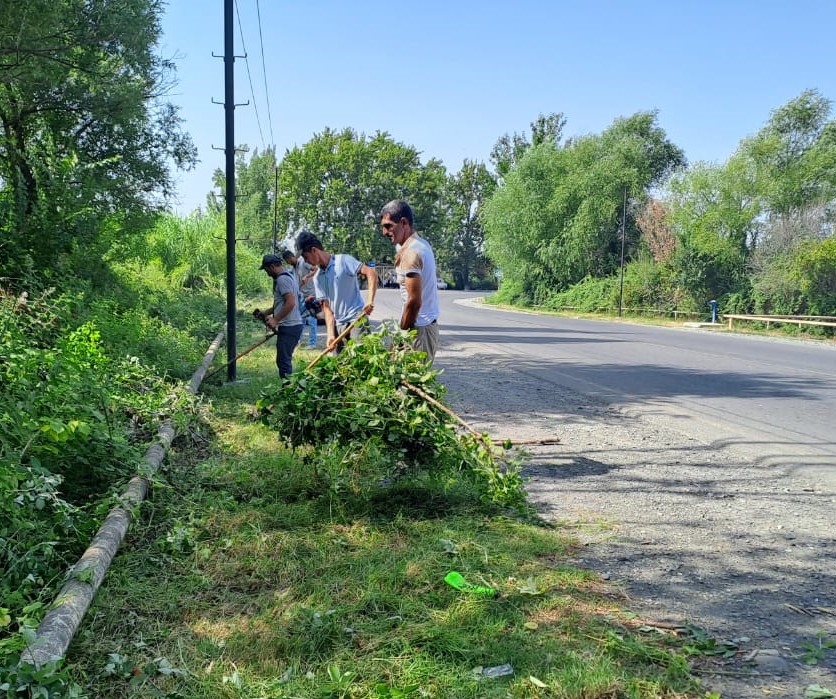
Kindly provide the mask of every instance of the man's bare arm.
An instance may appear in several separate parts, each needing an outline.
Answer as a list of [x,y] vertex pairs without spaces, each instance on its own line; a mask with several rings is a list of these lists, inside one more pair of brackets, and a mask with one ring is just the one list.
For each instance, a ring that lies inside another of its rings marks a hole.
[[416,273],[406,274],[403,284],[407,297],[404,305],[400,322],[401,329],[413,329],[421,307],[422,299],[422,292],[421,277]]
[[368,288],[367,303],[363,310],[367,315],[371,314],[374,308],[374,301],[378,285],[378,276],[375,269],[364,264],[359,268],[359,273],[364,275],[366,277]]

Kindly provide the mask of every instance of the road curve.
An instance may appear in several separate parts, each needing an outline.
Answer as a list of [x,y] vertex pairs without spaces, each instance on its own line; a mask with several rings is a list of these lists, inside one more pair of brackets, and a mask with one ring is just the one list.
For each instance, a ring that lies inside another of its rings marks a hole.
[[[436,366],[446,367],[456,348],[466,344],[474,351],[498,355],[516,369],[551,385],[565,387],[634,414],[653,413],[656,419],[666,419],[681,433],[696,439],[740,446],[762,461],[836,485],[836,343],[778,339],[722,333],[702,329],[659,327],[620,322],[568,318],[492,309],[477,302],[482,294],[472,292],[441,291],[441,344]],[[380,290],[375,317],[397,317],[400,300],[395,290]]]

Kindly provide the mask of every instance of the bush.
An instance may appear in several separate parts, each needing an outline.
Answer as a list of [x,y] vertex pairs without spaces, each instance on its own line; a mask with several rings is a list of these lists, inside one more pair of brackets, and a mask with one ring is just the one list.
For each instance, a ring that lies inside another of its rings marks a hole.
[[820,242],[808,243],[801,248],[797,260],[798,275],[803,299],[807,314],[812,315],[836,315],[836,238],[832,237]]
[[82,551],[97,525],[94,514],[100,502],[106,504],[110,493],[135,473],[148,439],[155,433],[160,412],[171,410],[184,393],[176,393],[137,361],[111,359],[104,351],[98,329],[90,321],[73,330],[62,329],[60,320],[69,317],[72,303],[46,295],[24,305],[6,297],[0,299],[0,454],[0,560],[4,574],[0,587],[0,607],[14,616],[60,581],[59,573]]
[[[370,484],[405,469],[442,474],[452,479],[465,478],[478,483],[486,501],[524,509],[525,493],[517,466],[504,460],[486,438],[460,437],[446,412],[406,386],[414,386],[439,403],[443,398],[444,388],[419,354],[408,347],[408,334],[398,331],[368,334],[357,343],[351,342],[338,357],[325,357],[313,370],[293,374],[288,381],[264,393],[258,403],[261,419],[274,428],[294,447],[329,443],[333,440],[351,445],[350,451],[363,452],[373,447],[379,457],[375,460],[390,472],[366,474],[364,481]],[[362,476],[350,468],[342,477],[356,479]]]

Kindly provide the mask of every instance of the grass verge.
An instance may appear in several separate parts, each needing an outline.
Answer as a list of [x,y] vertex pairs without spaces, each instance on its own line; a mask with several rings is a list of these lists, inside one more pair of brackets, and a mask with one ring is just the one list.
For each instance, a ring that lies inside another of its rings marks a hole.
[[[253,407],[261,390],[275,380],[274,354],[266,348],[248,357],[239,374],[246,381],[211,389],[204,432],[176,442],[165,482],[161,481],[108,576],[68,657],[75,677],[92,697],[265,697],[439,698],[546,697],[583,699],[703,696],[683,651],[671,637],[647,636],[630,629],[629,615],[596,576],[569,564],[576,543],[568,531],[510,517],[479,503],[467,484],[422,475],[402,478],[361,495],[335,490],[326,478],[334,451],[287,450],[269,429],[253,419]],[[463,593],[443,582],[448,571],[457,570],[471,583],[496,589],[497,597]],[[299,351],[300,367],[313,356]]]

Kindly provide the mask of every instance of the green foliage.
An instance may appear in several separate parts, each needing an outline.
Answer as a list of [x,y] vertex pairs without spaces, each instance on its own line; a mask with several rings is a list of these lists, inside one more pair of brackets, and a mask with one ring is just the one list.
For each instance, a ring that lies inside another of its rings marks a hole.
[[[454,477],[471,477],[481,484],[485,499],[503,506],[523,507],[525,498],[518,466],[503,460],[487,440],[458,436],[448,415],[429,401],[407,388],[406,383],[415,386],[438,402],[443,398],[444,386],[437,381],[436,372],[428,370],[422,355],[410,350],[405,333],[398,331],[391,336],[386,333],[369,334],[356,343],[351,343],[338,357],[326,357],[313,370],[293,374],[288,382],[264,393],[258,404],[262,420],[277,429],[292,447],[331,442],[350,445],[336,460],[337,469],[332,469],[330,483],[338,490],[347,478],[365,483],[407,468]],[[365,474],[360,470],[369,461],[381,463],[389,472]],[[372,448],[379,454],[378,459],[346,459],[349,453],[365,454]]]
[[25,3],[7,2],[0,4],[0,55],[15,57],[0,63],[0,228],[15,233],[0,251],[0,274],[18,277],[30,266],[35,269],[46,267],[78,245],[86,247],[97,239],[104,219],[116,211],[127,221],[157,207],[174,190],[169,165],[190,167],[197,155],[189,137],[182,131],[177,109],[159,98],[172,77],[173,63],[161,58],[156,48],[160,33],[160,4],[151,0],[123,0],[117,3],[82,3],[65,0],[34,0]]
[[[236,197],[236,224],[237,238],[245,240],[253,248],[262,250],[268,247],[272,241],[274,216],[278,211],[274,209],[274,194],[276,186],[276,170],[277,162],[276,153],[273,147],[269,147],[261,154],[256,147],[248,161],[246,149],[236,151],[235,174],[236,190],[240,193]],[[224,170],[216,169],[212,176],[213,184],[219,192],[211,192],[207,198],[208,210],[223,219],[221,215],[225,210],[226,177]],[[276,231],[278,240],[282,239],[284,232],[284,228]]]
[[832,117],[832,102],[814,90],[807,90],[772,113],[768,122],[756,135],[743,141],[735,158],[744,162],[754,181],[757,193],[771,217],[783,217],[812,204],[831,202],[836,198],[836,170],[832,167],[836,159],[836,121]]
[[0,695],[9,699],[17,699],[21,697],[31,697],[35,699],[86,699],[88,696],[72,678],[68,670],[51,664],[39,669],[31,665],[20,663],[15,656],[8,656],[0,646]]
[[[502,271],[500,290],[508,283],[514,286],[513,296],[520,296],[534,303],[542,303],[556,292],[567,288],[588,276],[607,276],[617,268],[620,250],[619,226],[625,185],[633,199],[641,199],[649,188],[658,183],[675,167],[685,162],[681,150],[671,144],[657,125],[655,113],[639,113],[629,118],[618,120],[602,134],[577,139],[558,149],[550,141],[530,148],[507,176],[503,184],[486,203],[482,217],[485,228],[487,253]],[[629,210],[626,230],[628,260],[632,255],[639,235]]]
[[722,167],[699,163],[673,177],[669,185],[668,214],[667,221],[679,240],[685,244],[696,245],[691,241],[722,240],[744,262],[760,234],[762,203],[755,195],[755,185],[751,179],[751,172],[740,158],[734,158]]
[[825,660],[831,650],[836,649],[836,640],[830,639],[826,631],[820,631],[817,635],[817,640],[814,642],[805,642],[801,644],[804,650],[803,660],[808,665],[816,665]]
[[6,627],[18,628],[18,632],[10,635],[0,634],[0,697],[15,699],[22,697],[30,697],[42,699],[86,699],[87,696],[74,680],[62,661],[55,663],[48,663],[39,668],[21,660],[21,655],[34,640],[36,628],[45,610],[42,602],[34,602],[19,608],[16,612],[13,625],[8,609],[0,608],[0,629],[6,632]]
[[827,246],[820,248],[822,236],[833,230],[833,203],[836,198],[836,179],[832,165],[836,158],[836,122],[831,118],[832,104],[814,91],[807,91],[773,112],[768,122],[756,135],[743,141],[734,156],[723,166],[698,165],[672,179],[669,189],[668,222],[677,238],[676,254],[669,263],[676,285],[699,304],[710,298],[725,299],[724,309],[728,311],[785,314],[827,314],[834,311],[832,261]]
[[483,164],[465,160],[459,172],[448,178],[445,195],[446,222],[443,241],[437,241],[435,251],[437,262],[453,274],[456,288],[467,289],[473,288],[474,282],[490,275],[491,268],[484,254],[484,232],[480,217],[481,207],[494,190],[496,185],[494,178]]
[[0,587],[0,603],[5,615],[18,618],[19,633],[24,633],[28,617],[35,616],[33,602],[49,595],[60,579],[59,575],[85,547],[95,529],[99,515],[108,507],[110,493],[135,473],[148,438],[156,432],[158,415],[183,410],[184,393],[174,391],[136,360],[110,357],[104,350],[100,332],[91,321],[69,330],[62,326],[74,305],[65,299],[42,296],[25,303],[5,296],[0,297],[0,462],[0,567],[4,572]]
[[[348,128],[341,131],[327,130],[313,136],[309,142],[286,152],[278,167],[278,229],[282,238],[286,231],[293,235],[300,227],[308,227],[316,233],[328,249],[347,252],[362,260],[391,261],[394,256],[392,245],[380,235],[378,224],[381,207],[395,197],[409,200],[415,214],[417,229],[434,245],[442,233],[443,223],[440,201],[447,174],[440,161],[433,159],[422,165],[417,149],[393,140],[387,133],[379,132],[370,137]],[[262,189],[268,185],[272,197],[273,181],[250,176],[249,169],[263,170],[263,162],[254,156],[243,177],[252,182],[254,189],[247,194],[260,200],[268,195]],[[215,179],[223,194],[223,184],[217,172]],[[215,207],[219,212],[223,208],[217,199]],[[256,237],[264,237],[261,233],[250,231]],[[265,224],[261,223],[253,224],[261,229]]]
[[518,163],[527,150],[542,143],[549,143],[555,147],[559,147],[567,120],[562,113],[551,113],[547,116],[540,114],[536,120],[531,123],[531,142],[525,134],[514,133],[511,137],[507,133],[498,139],[491,151],[490,159],[499,178],[505,178],[508,174]]
[[611,277],[599,278],[589,277],[561,292],[556,293],[546,302],[545,307],[550,309],[559,310],[567,307],[583,312],[611,311],[618,307],[619,277]]
[[743,281],[744,269],[744,259],[733,241],[708,232],[699,232],[681,238],[670,264],[676,287],[684,291],[698,307],[704,307],[707,302],[738,290]]
[[796,259],[799,281],[799,287],[804,301],[805,313],[811,315],[836,315],[836,238],[832,237],[817,243],[813,241],[802,246]]
[[753,280],[753,298],[756,312],[777,314],[836,315],[836,238],[831,237],[821,241],[804,241],[789,251],[771,257]]

